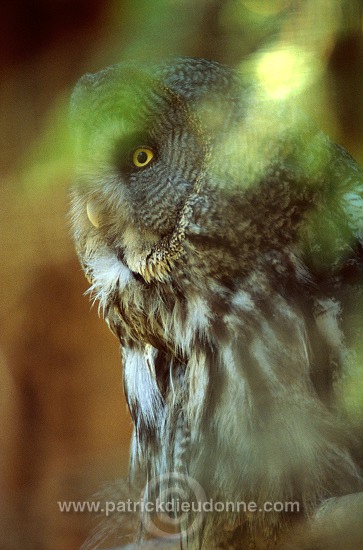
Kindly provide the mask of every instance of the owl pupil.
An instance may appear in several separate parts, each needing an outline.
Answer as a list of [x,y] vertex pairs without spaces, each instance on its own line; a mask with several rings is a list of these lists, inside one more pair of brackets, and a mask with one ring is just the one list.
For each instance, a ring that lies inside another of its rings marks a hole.
[[144,151],[140,151],[137,156],[137,161],[141,164],[147,163],[146,162],[148,158],[147,153]]

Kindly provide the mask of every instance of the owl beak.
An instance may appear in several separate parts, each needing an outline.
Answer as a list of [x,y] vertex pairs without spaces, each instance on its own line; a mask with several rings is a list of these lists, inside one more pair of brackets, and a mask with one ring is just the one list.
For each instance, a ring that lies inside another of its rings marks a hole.
[[100,224],[100,213],[98,208],[94,202],[92,201],[88,201],[86,209],[88,218],[94,227],[98,228]]

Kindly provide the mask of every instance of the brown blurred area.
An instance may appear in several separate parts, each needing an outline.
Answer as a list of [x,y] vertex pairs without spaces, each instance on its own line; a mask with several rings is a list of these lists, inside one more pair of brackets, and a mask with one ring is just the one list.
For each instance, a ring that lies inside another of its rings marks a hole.
[[[254,56],[280,41],[285,44],[292,40],[313,47],[322,69],[303,94],[303,104],[325,130],[363,163],[363,78],[362,3],[357,0],[284,1],[192,0],[125,1],[107,0],[8,0],[0,5],[0,206],[1,283],[0,292],[0,549],[71,550],[79,548],[87,536],[90,526],[87,514],[60,513],[56,501],[87,500],[106,482],[126,475],[131,424],[124,401],[118,344],[83,294],[88,287],[74,253],[67,220],[68,192],[72,179],[72,159],[67,131],[67,106],[72,87],[81,75],[126,58],[147,61],[174,55],[204,56],[236,66],[246,57]],[[330,28],[324,10],[329,14]]]
[[76,0],[16,0],[0,6],[0,77],[1,187],[0,191],[1,211],[0,241],[1,245],[0,339],[0,454],[0,549],[69,550],[80,548],[90,529],[88,514],[60,513],[56,501],[89,500],[104,482],[127,474],[128,452],[131,424],[123,397],[121,371],[118,344],[83,294],[88,287],[74,253],[67,220],[68,191],[72,178],[71,159],[68,152],[66,110],[71,88],[83,72],[93,69],[97,51],[107,50],[107,2]]

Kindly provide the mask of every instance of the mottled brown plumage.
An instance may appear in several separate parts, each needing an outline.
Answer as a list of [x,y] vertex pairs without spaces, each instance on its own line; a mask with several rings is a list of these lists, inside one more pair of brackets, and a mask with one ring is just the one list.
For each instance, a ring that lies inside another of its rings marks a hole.
[[[80,260],[106,320],[122,344],[125,393],[136,429],[131,460],[132,473],[141,472],[150,480],[171,472],[184,473],[199,482],[208,497],[221,501],[255,501],[260,508],[264,502],[299,501],[302,513],[308,513],[327,497],[357,491],[361,483],[347,424],[342,419],[334,386],[349,362],[347,348],[362,329],[360,309],[362,301],[363,172],[350,156],[321,133],[291,105],[273,101],[228,68],[207,60],[179,59],[159,67],[115,66],[81,79],[72,98],[72,118],[77,154],[77,181],[71,202],[74,237]],[[229,537],[234,548],[239,548],[247,521],[252,539],[262,526],[264,534],[282,527],[289,517],[272,512],[250,515],[210,514],[193,540],[204,548],[220,548]]]

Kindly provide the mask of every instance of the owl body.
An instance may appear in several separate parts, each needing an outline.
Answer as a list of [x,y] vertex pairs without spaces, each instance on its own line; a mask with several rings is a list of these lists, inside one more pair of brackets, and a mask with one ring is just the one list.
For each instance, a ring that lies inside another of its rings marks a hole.
[[[121,342],[125,393],[135,426],[131,470],[143,472],[149,480],[173,472],[183,473],[198,481],[208,496],[221,501],[255,501],[260,508],[264,502],[299,501],[302,512],[311,510],[326,497],[357,491],[361,483],[346,425],[341,420],[335,388],[347,360],[347,327],[350,318],[358,319],[361,296],[363,172],[345,151],[336,146],[290,105],[275,104],[230,69],[209,60],[180,59],[153,69],[122,64],[82,78],[72,97],[72,117],[78,162],[72,209],[74,237],[79,257],[107,323]],[[231,520],[220,514],[212,518],[210,530],[220,531]],[[277,514],[259,514],[256,523],[277,524]],[[235,529],[246,520],[242,514],[231,519]],[[351,331],[361,331],[361,317]]]

